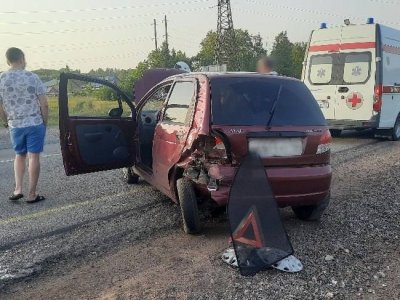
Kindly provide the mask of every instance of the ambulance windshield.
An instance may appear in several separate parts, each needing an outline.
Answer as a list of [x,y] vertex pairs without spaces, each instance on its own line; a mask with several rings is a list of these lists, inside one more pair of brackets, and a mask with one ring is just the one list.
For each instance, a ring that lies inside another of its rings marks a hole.
[[309,81],[314,85],[350,85],[366,83],[370,77],[371,70],[372,52],[354,52],[352,53],[338,53],[319,55],[313,55],[310,60]]

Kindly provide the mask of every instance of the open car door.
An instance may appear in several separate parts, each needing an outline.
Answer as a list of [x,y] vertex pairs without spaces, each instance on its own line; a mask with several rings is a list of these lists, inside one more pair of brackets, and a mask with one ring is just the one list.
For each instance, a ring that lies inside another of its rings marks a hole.
[[135,107],[128,97],[115,85],[109,81],[76,74],[64,73],[60,75],[59,98],[59,113],[60,141],[65,171],[68,176],[133,166],[136,160],[136,112]]

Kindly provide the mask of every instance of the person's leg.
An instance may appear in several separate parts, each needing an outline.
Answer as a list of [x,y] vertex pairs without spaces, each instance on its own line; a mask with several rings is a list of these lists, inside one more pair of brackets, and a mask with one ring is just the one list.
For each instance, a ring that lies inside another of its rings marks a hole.
[[23,184],[23,179],[25,171],[26,165],[27,142],[26,137],[26,128],[10,128],[10,135],[13,148],[16,154],[14,162],[14,166],[15,184],[14,196],[22,194]]
[[31,201],[36,199],[37,195],[37,186],[39,178],[40,172],[40,154],[38,153],[28,153],[29,167],[28,166],[29,180],[29,188],[28,201]]
[[18,195],[22,194],[23,184],[23,178],[25,173],[26,163],[26,154],[16,154],[14,164],[15,182],[15,186],[14,195]]
[[28,167],[29,179],[29,187],[28,202],[37,199],[38,195],[37,194],[37,186],[39,178],[40,172],[40,153],[43,152],[44,143],[46,128],[43,124],[38,126],[33,126],[31,127],[27,136],[27,141],[28,159],[29,163]]

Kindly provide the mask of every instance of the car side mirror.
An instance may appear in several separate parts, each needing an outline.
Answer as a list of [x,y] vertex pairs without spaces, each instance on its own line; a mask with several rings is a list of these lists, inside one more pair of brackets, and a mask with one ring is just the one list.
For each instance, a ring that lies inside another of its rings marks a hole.
[[118,108],[114,108],[110,110],[108,114],[109,116],[110,117],[115,118],[119,118],[121,117],[123,113],[123,109],[119,107]]

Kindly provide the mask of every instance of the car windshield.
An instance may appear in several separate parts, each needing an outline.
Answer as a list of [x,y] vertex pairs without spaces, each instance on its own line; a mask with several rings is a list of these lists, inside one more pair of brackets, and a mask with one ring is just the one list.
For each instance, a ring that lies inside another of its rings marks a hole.
[[212,101],[212,123],[216,125],[251,126],[251,125],[292,126],[324,126],[326,122],[321,112],[319,107],[311,93],[302,82],[293,80],[284,80],[277,78],[265,77],[267,78],[241,78],[219,77],[211,79]]

